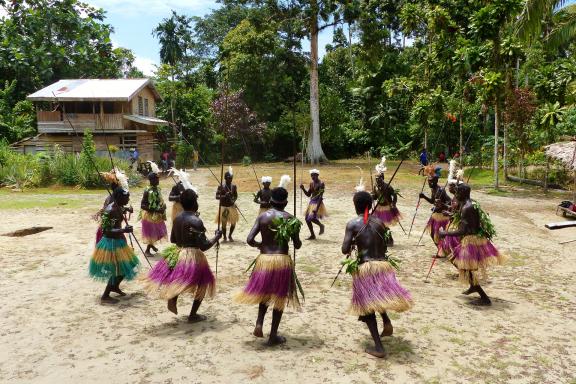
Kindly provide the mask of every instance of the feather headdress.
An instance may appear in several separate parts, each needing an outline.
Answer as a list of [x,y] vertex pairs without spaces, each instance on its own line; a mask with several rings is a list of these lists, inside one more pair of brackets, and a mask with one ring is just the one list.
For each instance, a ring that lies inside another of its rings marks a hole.
[[287,189],[288,184],[291,182],[291,177],[288,175],[282,175],[279,183],[278,187],[282,188]]
[[197,189],[194,187],[190,181],[190,176],[187,172],[173,168],[169,169],[169,173],[175,175],[182,184],[185,189],[190,189],[197,193]]
[[355,186],[355,191],[357,192],[361,192],[365,191],[365,184],[363,178],[361,177],[359,181],[358,185]]
[[456,173],[456,179],[458,182],[458,184],[460,184],[464,182],[464,171],[463,169],[459,169]]
[[146,162],[149,163],[151,170],[152,173],[156,173],[156,174],[160,173],[160,169],[157,164],[153,161],[150,161],[150,160]]
[[312,169],[309,171],[310,175],[315,174],[320,175],[320,171],[317,169]]
[[230,165],[227,172],[230,176],[233,176],[234,174],[232,166]]
[[114,170],[110,171],[112,172],[100,172],[100,174],[102,178],[106,183],[110,184],[115,183],[115,184],[119,184],[118,180],[115,174]]
[[386,158],[387,157],[383,156],[380,162],[380,163],[375,166],[375,171],[376,169],[377,174],[382,174],[387,171],[386,162]]
[[272,181],[272,177],[270,176],[262,176],[261,181],[263,183],[271,183]]
[[452,159],[449,163],[448,178],[448,184],[457,184],[456,174],[457,172],[457,164],[456,160]]
[[127,191],[129,190],[129,186],[128,179],[127,175],[121,170],[119,168],[115,167],[114,169],[114,173],[118,182],[119,185]]
[[427,165],[429,166],[425,166],[423,171],[424,175],[428,176],[429,177],[433,177],[437,176],[436,173],[434,165]]

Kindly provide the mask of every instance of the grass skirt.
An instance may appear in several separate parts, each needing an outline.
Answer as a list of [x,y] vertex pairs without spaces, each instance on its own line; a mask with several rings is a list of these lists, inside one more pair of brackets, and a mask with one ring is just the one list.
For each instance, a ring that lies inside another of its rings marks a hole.
[[[311,201],[308,206],[305,213],[305,217],[306,221],[310,221],[316,219],[322,219],[328,216],[326,208],[322,200],[318,206],[318,203],[316,202]],[[314,214],[315,209],[316,210],[317,210],[316,214]]]
[[127,280],[132,280],[136,276],[138,271],[139,261],[132,248],[128,246],[125,238],[116,239],[103,236],[96,246],[89,264],[89,275],[97,280],[104,281],[108,281],[110,277],[123,276]]
[[[460,244],[460,236],[445,236],[443,239],[439,239],[438,245],[438,249],[439,253],[446,257],[449,257],[453,253],[455,248]],[[447,230],[457,229],[455,224],[452,221],[448,226]]]
[[447,228],[449,224],[450,217],[446,216],[441,213],[435,213],[432,214],[427,224],[427,229],[429,233],[433,236],[433,240],[435,244],[438,244],[440,239],[438,232],[440,228]]
[[172,223],[178,215],[182,212],[183,212],[183,208],[180,202],[174,202],[172,206],[171,217]]
[[256,260],[255,265],[248,282],[243,291],[235,295],[234,300],[239,303],[246,304],[263,304],[270,306],[277,310],[284,310],[287,304],[291,304],[294,308],[299,308],[300,304],[298,300],[292,259],[286,254],[260,254]]
[[471,278],[476,285],[479,280],[478,272],[480,272],[482,280],[486,278],[486,271],[489,266],[496,265],[502,265],[505,261],[505,257],[499,253],[497,249],[490,240],[476,235],[467,235],[462,238],[459,245],[455,248],[450,259],[459,271],[459,280],[464,284],[469,284]]
[[398,224],[401,218],[401,214],[397,208],[393,208],[389,205],[377,205],[374,211],[373,215],[380,219],[386,226],[390,227]]
[[103,236],[103,231],[101,226],[98,226],[98,228],[96,234],[96,240],[95,242],[97,245],[102,238]]
[[144,243],[154,245],[158,241],[164,238],[167,238],[167,229],[165,223],[165,214],[157,212],[152,213],[147,211],[142,211],[142,235]]
[[141,280],[147,293],[158,298],[168,300],[185,293],[193,295],[194,299],[201,300],[207,295],[212,298],[215,293],[215,278],[210,268],[206,257],[202,251],[196,248],[180,248],[177,262],[173,269],[170,268],[166,259],[163,259],[156,263],[146,276]]
[[[235,206],[230,207],[226,207],[222,206],[220,211],[220,220],[221,224],[226,225],[224,224],[236,225],[239,220],[239,215],[238,210]],[[218,214],[217,212],[215,219],[215,223],[218,223]]]
[[413,305],[413,301],[410,293],[400,285],[396,278],[394,269],[389,262],[383,261],[369,261],[359,265],[358,271],[352,274],[353,280],[353,291],[350,312],[358,316],[362,316],[391,310],[397,312],[403,312],[409,310]]

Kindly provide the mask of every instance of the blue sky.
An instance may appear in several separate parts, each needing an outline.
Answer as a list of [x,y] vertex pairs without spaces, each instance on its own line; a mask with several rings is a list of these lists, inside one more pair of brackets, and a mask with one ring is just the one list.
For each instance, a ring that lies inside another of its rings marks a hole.
[[[204,16],[212,10],[219,7],[215,0],[87,0],[94,6],[102,8],[106,11],[106,22],[113,26],[115,31],[112,38],[116,45],[131,49],[136,55],[136,66],[147,75],[151,75],[155,64],[159,64],[159,50],[158,41],[151,34],[152,30],[165,18],[170,17],[172,9],[188,16]],[[319,40],[320,56],[324,55],[324,46],[332,42],[332,29],[324,30]],[[302,47],[309,51],[309,43],[305,42]]]

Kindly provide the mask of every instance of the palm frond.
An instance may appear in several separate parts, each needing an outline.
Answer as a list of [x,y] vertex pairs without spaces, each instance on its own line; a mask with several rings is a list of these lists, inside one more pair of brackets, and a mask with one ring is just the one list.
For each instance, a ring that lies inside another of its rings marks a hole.
[[555,23],[553,28],[546,40],[545,46],[550,49],[556,49],[564,44],[569,43],[576,39],[576,4],[571,4],[558,11],[554,16]]
[[562,8],[568,0],[526,0],[523,10],[514,23],[516,36],[525,41],[529,42],[537,39],[540,35],[542,31],[542,24],[545,19],[551,17],[555,10]]

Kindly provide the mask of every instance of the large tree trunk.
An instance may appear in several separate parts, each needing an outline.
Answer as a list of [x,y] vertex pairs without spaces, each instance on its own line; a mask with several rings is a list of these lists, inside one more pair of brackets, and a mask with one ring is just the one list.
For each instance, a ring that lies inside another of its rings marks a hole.
[[493,161],[494,183],[494,188],[497,189],[499,188],[499,177],[498,173],[499,169],[498,164],[498,145],[499,123],[499,109],[498,100],[495,101],[494,108],[495,113],[494,120],[494,156]]
[[[310,82],[310,108],[312,127],[308,143],[308,160],[314,164],[326,161],[327,159],[322,149],[320,135],[319,106],[319,89],[318,66],[318,36],[319,32],[318,27],[317,15],[315,13],[311,19],[310,39],[311,43]],[[316,8],[314,3],[313,9]]]
[[507,134],[508,136],[507,129],[507,125],[508,124],[504,123],[503,128],[504,128],[503,137],[503,162],[504,180],[506,180],[508,176],[508,168],[507,149],[507,138],[508,140]]

